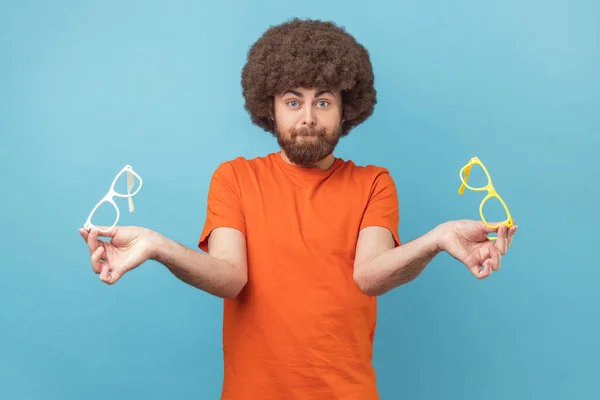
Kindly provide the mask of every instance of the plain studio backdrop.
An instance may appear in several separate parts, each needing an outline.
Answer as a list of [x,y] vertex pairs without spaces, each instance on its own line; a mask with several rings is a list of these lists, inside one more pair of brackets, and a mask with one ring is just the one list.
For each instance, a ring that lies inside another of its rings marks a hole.
[[0,2],[0,399],[218,399],[223,369],[221,349],[222,301],[181,282],[159,263],[149,262],[126,275],[114,287],[103,284],[91,270],[87,248],[78,233],[92,207],[105,195],[115,174],[129,163],[143,179],[143,187],[134,199],[135,211],[129,214],[126,200],[116,199],[122,213],[119,223],[146,226],[195,249],[203,225],[209,179],[219,163],[238,156],[257,157],[279,149],[273,136],[252,125],[244,109],[239,77],[249,47],[268,27],[296,16],[332,20],[346,28],[371,52],[379,101],[371,118],[341,141],[336,156],[360,163],[388,167],[397,185],[401,211],[400,236],[406,243],[448,219],[479,219],[479,205],[485,193],[467,191],[459,197],[459,169],[476,155],[485,165],[520,228],[500,270],[482,282],[446,253],[436,258],[418,279],[381,297],[373,358],[382,399],[586,399],[599,397],[598,249],[598,218],[600,127],[600,4],[596,1],[345,1],[341,2],[227,1],[5,1]]

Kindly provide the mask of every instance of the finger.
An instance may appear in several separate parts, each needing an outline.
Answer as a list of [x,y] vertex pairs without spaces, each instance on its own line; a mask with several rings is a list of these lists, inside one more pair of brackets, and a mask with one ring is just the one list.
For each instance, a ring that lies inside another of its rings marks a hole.
[[489,277],[492,273],[491,261],[489,259],[484,262],[482,266],[483,268],[478,271],[478,276],[476,276],[480,279],[483,279]]
[[516,232],[517,228],[517,226],[515,225],[510,228],[508,238],[508,244],[507,246],[509,249],[512,243],[512,240]]
[[112,270],[108,276],[108,278],[106,282],[105,283],[112,285],[118,281],[122,275],[119,271],[113,270]]
[[492,246],[492,249],[490,249],[491,257],[490,265],[493,271],[497,271],[500,270],[501,266],[501,257],[500,253],[495,246]]
[[80,235],[87,244],[87,240],[88,234],[87,230],[80,228],[78,231]]
[[102,263],[100,275],[100,280],[106,283],[109,283],[110,266],[108,262],[103,262],[105,263]]
[[489,226],[482,222],[480,222],[480,224],[483,230],[487,233],[491,233],[498,232],[499,230],[499,226],[503,223],[501,222],[488,222]]
[[88,236],[87,241],[90,254],[94,254],[94,253],[98,247],[98,231],[94,229],[93,229],[89,232]]
[[506,232],[506,226],[504,225],[499,228],[496,243],[496,247],[500,252],[503,256],[506,252],[507,239]]
[[93,271],[98,274],[99,272],[100,274],[103,264],[101,261],[102,256],[104,252],[104,248],[103,246],[99,246],[94,252],[91,257],[91,262]]
[[[466,258],[464,262],[474,276],[480,279],[490,275],[486,268],[486,262],[490,257],[490,250],[488,246],[483,246],[473,252]],[[481,270],[481,266],[485,267]]]
[[485,261],[483,267],[484,267],[483,272],[484,277],[488,277],[492,275],[493,271],[492,267],[492,263],[491,259],[489,259]]
[[110,227],[106,226],[98,226],[94,229],[99,237],[103,237],[112,238],[116,235],[117,230],[117,226],[109,230]]

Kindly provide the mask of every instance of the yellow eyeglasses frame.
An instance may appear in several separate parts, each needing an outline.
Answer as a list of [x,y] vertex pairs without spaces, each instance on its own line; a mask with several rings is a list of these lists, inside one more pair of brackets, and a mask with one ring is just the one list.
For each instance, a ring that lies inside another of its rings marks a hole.
[[[487,169],[478,157],[472,157],[465,166],[461,168],[459,175],[462,182],[457,194],[462,195],[464,192],[465,188],[478,192],[483,191],[487,191],[488,193],[482,201],[479,208],[480,215],[482,220],[485,225],[492,229],[496,229],[505,224],[509,228],[514,225],[514,221],[512,218],[507,206],[502,198],[497,192],[492,183],[492,180]],[[483,206],[488,200],[494,197],[498,199],[506,211],[507,218],[506,220],[495,225],[491,225],[485,218],[483,212]],[[475,188],[468,185],[468,181],[471,169],[474,165],[480,165],[487,177],[488,181],[486,186],[479,188]],[[495,237],[488,238],[492,240],[498,239]]]

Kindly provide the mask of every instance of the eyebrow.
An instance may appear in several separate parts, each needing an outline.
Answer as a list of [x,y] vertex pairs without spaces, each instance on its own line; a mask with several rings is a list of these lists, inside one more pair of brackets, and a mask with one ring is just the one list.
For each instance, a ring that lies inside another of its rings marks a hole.
[[[315,97],[319,97],[327,93],[335,97],[335,95],[332,91],[328,90],[319,90],[315,95]],[[303,94],[299,92],[292,90],[286,90],[282,95],[282,97],[289,93],[290,93],[298,97],[303,98]]]

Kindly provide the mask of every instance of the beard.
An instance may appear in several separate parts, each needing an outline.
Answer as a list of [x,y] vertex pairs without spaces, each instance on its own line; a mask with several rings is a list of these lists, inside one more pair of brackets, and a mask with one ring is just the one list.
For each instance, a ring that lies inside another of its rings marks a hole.
[[[308,166],[314,164],[319,161],[332,154],[340,139],[341,127],[339,127],[329,136],[324,128],[319,130],[306,127],[302,128],[294,128],[290,130],[289,138],[283,134],[275,123],[275,128],[278,144],[285,153],[291,162],[300,166]],[[298,142],[297,136],[310,136],[311,138]]]

